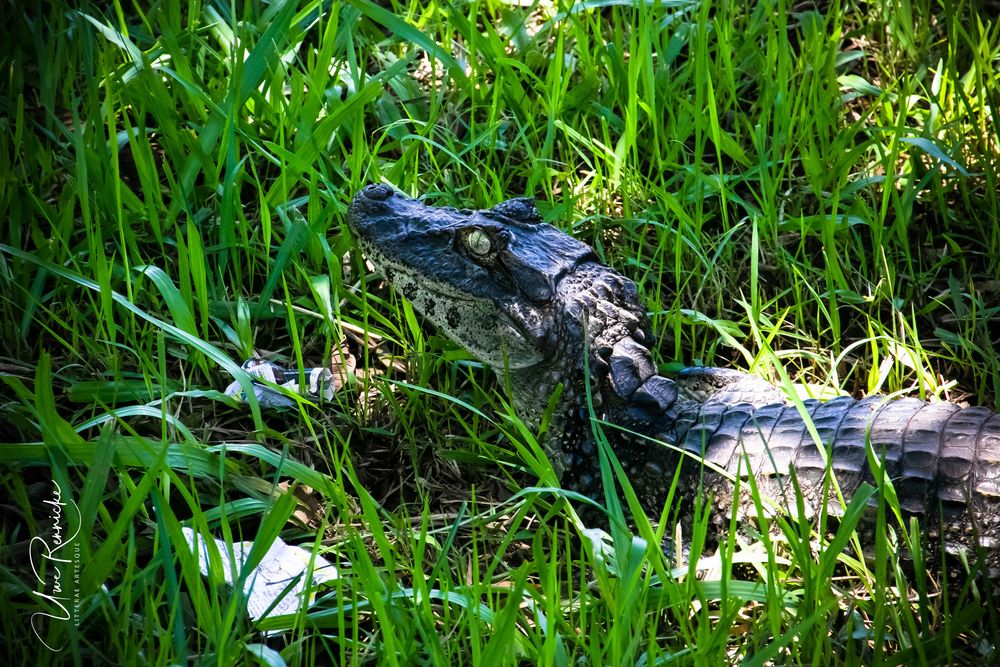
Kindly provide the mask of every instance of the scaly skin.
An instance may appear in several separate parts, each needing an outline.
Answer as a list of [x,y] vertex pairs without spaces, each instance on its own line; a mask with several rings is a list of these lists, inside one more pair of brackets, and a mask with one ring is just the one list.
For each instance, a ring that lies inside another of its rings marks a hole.
[[745,481],[734,498],[733,478],[751,476],[774,510],[796,513],[791,474],[798,480],[807,516],[826,508],[834,517],[843,510],[839,500],[824,493],[829,469],[847,501],[862,482],[877,483],[868,459],[882,461],[905,514],[919,517],[929,538],[942,541],[947,552],[967,551],[971,561],[981,554],[987,573],[1000,576],[1000,417],[986,409],[875,396],[859,400],[842,397],[828,402],[806,401],[803,406],[819,437],[816,443],[799,408],[783,403],[779,391],[747,375],[722,369],[689,369],[673,379],[658,375],[649,348],[653,337],[633,283],[601,263],[589,247],[541,221],[530,199],[515,199],[481,212],[429,207],[384,185],[369,185],[354,197],[347,220],[368,257],[416,309],[509,382],[515,405],[527,423],[537,427],[553,392],[562,392],[543,444],[564,485],[596,499],[604,494],[586,392],[598,418],[620,427],[603,429],[641,500],[652,515],[659,515],[675,474],[681,521],[690,520],[694,497],[712,498],[712,521],[725,526],[734,511],[743,520],[756,513]]

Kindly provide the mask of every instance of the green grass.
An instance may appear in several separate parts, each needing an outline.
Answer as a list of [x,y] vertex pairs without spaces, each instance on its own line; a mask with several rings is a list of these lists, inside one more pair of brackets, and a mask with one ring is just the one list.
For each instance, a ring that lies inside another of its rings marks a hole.
[[[441,664],[987,664],[1000,659],[1000,615],[981,585],[960,577],[941,582],[907,570],[897,548],[920,532],[891,530],[892,498],[885,506],[874,560],[864,561],[848,518],[822,532],[831,545],[816,555],[811,527],[778,519],[722,536],[723,549],[699,563],[676,562],[659,548],[666,524],[640,514],[601,544],[581,528],[536,441],[508,408],[501,383],[430,327],[366,268],[344,224],[345,204],[364,183],[382,180],[436,203],[482,208],[509,196],[536,195],[545,218],[594,246],[609,263],[636,280],[652,314],[660,365],[731,365],[816,393],[885,393],[956,399],[1000,408],[1000,169],[1000,33],[994,3],[893,0],[831,3],[595,0],[574,4],[308,2],[236,3],[164,0],[146,5],[51,5],[5,21],[0,148],[6,159],[0,184],[0,498],[0,623],[4,664],[424,663]],[[337,562],[342,576],[305,615],[252,624],[239,594],[201,576],[179,530],[186,525],[235,541],[278,535]],[[316,365],[334,351],[352,354],[359,369],[333,403],[279,414],[233,405],[218,393],[254,349],[292,365]],[[78,617],[30,629],[31,614],[48,609],[27,560],[31,537],[53,538],[53,483],[81,509],[61,517],[77,553],[61,571],[64,590],[79,591]],[[707,539],[703,524],[690,536],[696,545]],[[601,459],[610,482],[617,464]]]

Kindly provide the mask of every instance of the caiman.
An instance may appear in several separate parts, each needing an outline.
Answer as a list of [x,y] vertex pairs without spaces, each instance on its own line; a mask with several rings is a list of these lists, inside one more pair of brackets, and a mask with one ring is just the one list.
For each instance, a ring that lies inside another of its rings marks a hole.
[[634,283],[602,263],[590,246],[543,222],[531,198],[510,199],[484,211],[427,206],[381,183],[362,188],[350,204],[347,221],[367,258],[420,313],[499,375],[527,425],[538,428],[551,398],[559,396],[542,441],[563,486],[595,499],[604,497],[593,418],[611,425],[602,428],[640,501],[658,517],[676,475],[675,497],[689,517],[696,498],[710,499],[710,521],[724,529],[734,511],[740,521],[755,515],[750,482],[781,512],[838,515],[862,483],[891,482],[906,522],[915,515],[932,546],[951,554],[963,552],[993,578],[1000,575],[1000,416],[985,408],[875,396],[789,403],[777,389],[747,374],[723,369],[691,368],[672,378],[659,374],[651,352],[653,335]]

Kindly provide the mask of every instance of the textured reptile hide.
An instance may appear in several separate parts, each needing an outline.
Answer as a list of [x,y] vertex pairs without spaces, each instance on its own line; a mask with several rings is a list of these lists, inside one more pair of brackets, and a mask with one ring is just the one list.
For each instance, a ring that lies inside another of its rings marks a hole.
[[[800,499],[807,518],[824,511],[836,517],[844,508],[829,486],[834,479],[846,502],[863,482],[878,483],[869,461],[881,461],[906,516],[918,516],[926,535],[952,553],[965,549],[971,561],[980,555],[988,573],[1000,576],[1000,416],[984,408],[873,396],[859,400],[843,397],[826,402],[804,401],[804,410],[784,402],[779,391],[748,375],[722,369],[690,369],[674,379],[659,375],[650,351],[651,332],[634,283],[601,263],[590,248],[542,221],[530,199],[514,199],[482,211],[429,207],[384,185],[370,185],[355,196],[347,219],[367,256],[422,314],[509,382],[516,407],[530,425],[538,426],[551,395],[562,392],[544,443],[564,486],[598,499],[604,496],[587,394],[596,417],[619,428],[603,428],[633,487],[651,515],[658,516],[676,476],[676,515],[684,526],[691,521],[695,498],[710,498],[711,521],[724,529],[734,511],[742,521],[756,513],[748,482],[752,481],[771,502],[771,511],[795,514]],[[801,499],[794,492],[792,475],[801,490]],[[815,426],[815,438],[805,417]]]

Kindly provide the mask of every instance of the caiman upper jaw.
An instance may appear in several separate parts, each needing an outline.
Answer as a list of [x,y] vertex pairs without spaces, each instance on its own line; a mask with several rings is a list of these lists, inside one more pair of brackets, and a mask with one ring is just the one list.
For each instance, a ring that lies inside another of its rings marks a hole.
[[540,305],[552,298],[557,282],[580,264],[595,259],[589,247],[542,222],[531,198],[511,199],[485,210],[457,210],[453,208],[431,206],[405,195],[388,185],[379,183],[366,186],[355,195],[349,207],[347,219],[348,225],[361,242],[369,258],[402,267],[409,273],[445,283],[474,298],[525,299]]

